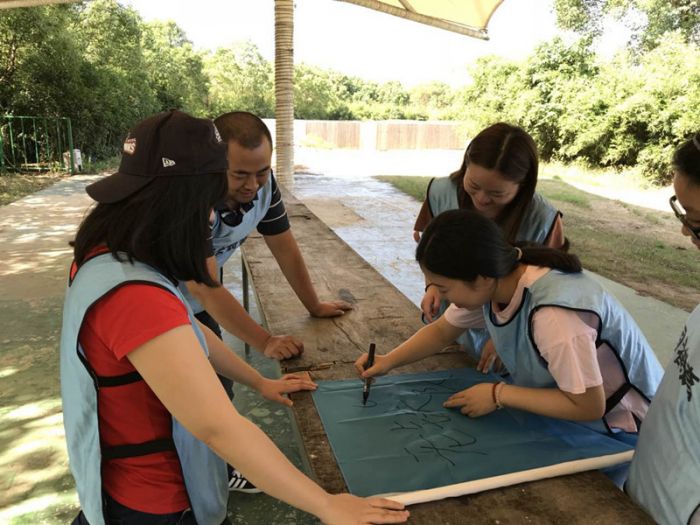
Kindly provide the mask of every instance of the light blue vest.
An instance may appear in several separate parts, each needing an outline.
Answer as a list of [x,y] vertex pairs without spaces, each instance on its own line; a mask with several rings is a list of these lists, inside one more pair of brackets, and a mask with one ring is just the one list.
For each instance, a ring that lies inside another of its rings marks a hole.
[[[551,231],[552,227],[559,212],[539,193],[535,192],[531,202],[524,215],[516,237],[516,241],[529,241],[544,244]],[[459,209],[457,184],[448,177],[441,177],[432,179],[429,187],[428,196],[431,211],[434,217],[447,210]]]
[[630,469],[629,480],[624,488],[636,502],[646,509],[657,522],[664,524],[688,524],[694,512],[700,512],[700,305],[691,315],[685,325],[675,352],[648,412],[641,430],[637,447]]
[[[559,212],[543,197],[535,191],[533,198],[524,215],[515,241],[529,241],[543,244],[549,235],[556,218]],[[434,217],[445,211],[459,209],[458,192],[458,185],[448,177],[432,178],[428,191],[428,199],[431,211]],[[478,357],[484,345],[490,338],[487,329],[469,329],[457,340],[472,357]],[[439,311],[440,316],[445,311],[449,304],[443,301]]]
[[[65,432],[71,471],[75,480],[82,511],[91,525],[104,525],[101,472],[102,453],[100,445],[97,405],[97,378],[88,367],[84,352],[78,341],[79,332],[86,313],[104,295],[128,282],[150,283],[169,291],[185,303],[178,290],[169,280],[149,266],[139,263],[119,263],[108,253],[95,257],[83,264],[67,290],[64,305],[60,352],[61,389]],[[219,525],[225,519],[228,494],[226,463],[173,418],[172,423],[173,441],[181,464],[187,491],[194,515],[200,525]],[[190,320],[204,352],[208,354],[206,343],[189,307]]]
[[[229,226],[221,219],[220,212],[215,212],[212,227],[212,244],[219,271],[241,244],[266,215],[270,207],[272,195],[272,176],[269,176],[266,184],[258,190],[257,199],[253,201],[253,207],[244,213],[240,224],[233,226]],[[179,286],[180,291],[195,314],[202,312],[204,308],[189,292],[184,281]]]
[[[564,273],[553,269],[536,281],[529,289],[525,289],[520,307],[512,319],[501,325],[497,323],[490,304],[484,306],[484,316],[491,336],[498,350],[498,354],[511,375],[513,383],[520,386],[536,388],[556,388],[556,383],[534,342],[532,327],[532,317],[539,308],[550,306],[561,307],[576,311],[591,312],[597,316],[599,323],[596,346],[607,343],[615,354],[627,377],[627,383],[606,400],[606,413],[616,406],[629,389],[635,389],[648,400],[652,398],[662,377],[663,371],[646,339],[627,311],[597,283],[583,273]],[[589,426],[599,431],[606,431],[608,427],[604,417],[601,423],[592,422]]]

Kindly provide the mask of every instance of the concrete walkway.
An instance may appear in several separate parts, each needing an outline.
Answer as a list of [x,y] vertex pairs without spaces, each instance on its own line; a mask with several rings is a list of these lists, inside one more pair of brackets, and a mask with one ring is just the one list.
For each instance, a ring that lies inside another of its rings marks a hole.
[[[78,506],[65,454],[58,376],[58,343],[64,287],[72,251],[68,244],[90,202],[83,189],[96,176],[76,176],[0,209],[0,288],[0,312],[3,328],[0,337],[0,523],[69,523]],[[317,174],[298,174],[291,190],[358,252],[416,304],[422,296],[422,277],[413,257],[412,223],[420,204],[388,185],[370,177],[374,174],[412,174],[447,173],[460,152],[449,157],[409,157],[402,166],[393,157],[371,172],[363,169],[363,157],[345,152],[341,157],[300,155],[297,160]],[[642,327],[664,364],[668,361],[687,313],[606,280],[605,284],[625,304]],[[298,448],[285,411],[274,405],[265,404],[254,394],[241,391],[236,401],[239,410],[272,434],[285,453],[298,460]],[[263,495],[233,497],[230,508],[238,523],[312,523],[311,518]],[[234,261],[228,265],[227,286],[240,297],[240,263]],[[225,340],[239,352],[241,345],[230,337]],[[254,356],[254,363],[264,369],[266,360]]]

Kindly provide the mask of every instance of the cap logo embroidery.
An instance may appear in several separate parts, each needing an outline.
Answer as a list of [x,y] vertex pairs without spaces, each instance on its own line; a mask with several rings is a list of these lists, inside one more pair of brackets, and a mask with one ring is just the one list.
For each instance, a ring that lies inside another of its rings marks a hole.
[[218,143],[222,143],[223,141],[219,131],[217,127],[212,123],[214,131],[215,138],[217,142]]
[[162,161],[163,167],[171,167],[176,165],[176,163],[175,161],[165,157],[162,157]]
[[132,155],[135,153],[136,147],[136,139],[128,136],[125,141],[123,145],[123,152],[126,154]]

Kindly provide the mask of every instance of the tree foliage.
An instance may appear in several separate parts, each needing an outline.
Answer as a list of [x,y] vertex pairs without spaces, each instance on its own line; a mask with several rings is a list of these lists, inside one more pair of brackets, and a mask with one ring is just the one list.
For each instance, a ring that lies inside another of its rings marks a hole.
[[[696,0],[554,0],[558,24],[573,34],[541,44],[525,60],[515,61],[493,56],[479,58],[469,69],[471,83],[458,89],[435,81],[408,89],[397,82],[378,83],[304,63],[295,66],[295,117],[299,119],[362,120],[367,119],[448,119],[464,121],[471,135],[492,122],[504,120],[520,124],[534,136],[545,159],[582,160],[596,166],[641,166],[652,180],[667,179],[669,156],[677,145],[700,127],[700,2]],[[248,110],[262,117],[274,117],[274,67],[251,41],[208,51],[196,51],[183,30],[171,21],[144,22],[136,11],[113,0],[94,0],[85,3],[0,11],[0,113],[71,117],[76,145],[89,155],[110,156],[118,152],[124,133],[131,124],[156,111],[179,108],[197,115],[211,117],[233,110]],[[630,49],[605,62],[592,51],[608,17],[626,22],[631,31]]]

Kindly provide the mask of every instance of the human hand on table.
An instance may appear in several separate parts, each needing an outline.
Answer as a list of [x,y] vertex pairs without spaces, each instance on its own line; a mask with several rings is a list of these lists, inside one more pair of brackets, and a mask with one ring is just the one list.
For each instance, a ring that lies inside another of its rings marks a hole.
[[270,336],[266,342],[263,353],[266,357],[281,360],[302,355],[304,348],[303,342],[295,337],[291,336]]
[[330,495],[326,509],[318,516],[324,524],[333,525],[362,525],[369,524],[402,523],[406,522],[410,514],[403,504],[384,498],[376,497],[362,498],[348,494]]
[[461,413],[470,417],[479,417],[490,413],[498,408],[493,398],[493,393],[494,383],[480,383],[462,391],[456,393],[449,397],[442,405],[447,408],[460,408]]
[[293,374],[287,374],[280,378],[275,380],[264,378],[263,379],[258,390],[263,397],[269,400],[291,407],[294,403],[285,395],[287,394],[304,390],[314,390],[318,387],[312,380],[299,377]]
[[352,310],[353,306],[348,302],[341,300],[334,300],[332,301],[320,301],[312,308],[309,311],[312,317],[323,318],[335,317],[343,315],[347,311]]

